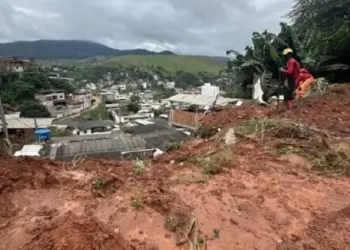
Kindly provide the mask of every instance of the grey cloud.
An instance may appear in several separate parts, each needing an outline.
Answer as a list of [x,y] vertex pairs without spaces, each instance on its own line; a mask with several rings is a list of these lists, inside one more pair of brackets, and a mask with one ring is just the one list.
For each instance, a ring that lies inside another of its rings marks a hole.
[[23,0],[0,0],[0,36],[2,40],[51,39],[82,39],[100,42],[116,48],[125,49],[136,48],[142,46],[148,48],[171,49],[181,53],[197,54],[223,55],[226,50],[231,48],[242,50],[250,41],[252,30],[261,31],[267,29],[276,32],[281,18],[292,5],[292,0],[259,0],[259,9],[253,0],[143,0],[37,0],[33,1]]

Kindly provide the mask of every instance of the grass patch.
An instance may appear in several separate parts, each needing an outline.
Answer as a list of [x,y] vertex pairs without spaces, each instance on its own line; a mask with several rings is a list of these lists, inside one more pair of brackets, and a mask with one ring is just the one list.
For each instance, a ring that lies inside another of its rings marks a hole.
[[188,162],[193,164],[201,168],[204,175],[213,175],[221,173],[225,167],[230,167],[235,164],[233,164],[233,156],[232,152],[229,148],[223,147],[221,147],[215,151],[208,154],[204,154],[204,155],[189,159]]
[[330,145],[329,140],[336,140],[330,136],[328,132],[316,128],[286,120],[260,119],[252,119],[236,127],[235,132],[236,136],[246,139],[250,139],[260,143],[266,143],[265,137],[267,133],[270,138],[273,137],[279,139],[279,142],[276,146],[279,154],[290,154],[292,153],[300,155],[309,159],[314,163],[313,168],[318,174],[336,177],[346,175],[350,175],[350,152],[335,148]]
[[96,108],[91,110],[85,111],[81,114],[81,119],[84,120],[109,120],[111,119],[110,114],[107,108],[103,105],[100,105]]
[[314,163],[314,168],[318,171],[320,175],[324,175],[332,177],[337,177],[345,175],[350,175],[350,155],[343,151],[329,150],[323,153],[320,153],[318,157],[315,157],[313,161]]
[[131,203],[132,207],[134,207],[136,209],[141,209],[143,206],[142,198],[141,197],[140,190],[137,190],[134,195],[131,196]]
[[193,135],[195,137],[203,138],[203,139],[212,137],[213,136],[217,133],[217,130],[210,128],[208,128],[204,126],[202,124],[198,126],[194,132]]
[[166,150],[168,152],[175,150],[180,148],[183,143],[184,142],[172,142],[168,143]]
[[137,175],[142,173],[148,168],[152,165],[151,164],[149,161],[145,161],[137,159],[133,161],[132,166],[132,171]]
[[108,180],[102,180],[101,178],[97,178],[93,180],[92,185],[92,191],[94,194],[98,194],[102,196],[103,196],[103,193],[107,192],[112,193],[116,192],[117,187],[115,181],[116,183],[116,178],[113,178],[113,177]]
[[258,141],[263,140],[266,133],[278,138],[287,138],[304,139],[308,139],[316,134],[325,133],[324,132],[303,124],[296,123],[292,121],[286,120],[262,119],[251,119],[235,127],[235,132],[236,136],[251,139]]

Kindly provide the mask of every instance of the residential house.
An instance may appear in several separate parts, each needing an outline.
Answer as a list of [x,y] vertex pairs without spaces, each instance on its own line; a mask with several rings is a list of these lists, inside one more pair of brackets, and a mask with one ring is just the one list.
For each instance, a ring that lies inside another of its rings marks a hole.
[[104,92],[100,92],[100,98],[102,103],[111,102],[115,101],[115,93],[110,91],[102,91]]
[[170,89],[175,89],[175,82],[169,82],[171,81],[167,82],[166,82],[164,86],[165,88]]
[[130,127],[122,127],[123,132],[133,135],[138,135],[142,137],[146,142],[146,147],[151,148],[158,149],[164,152],[172,143],[179,143],[185,140],[189,137],[190,133],[186,130],[171,128],[169,127],[167,121],[161,118],[155,118],[157,119],[146,120],[148,121],[142,120],[134,120],[138,125]]
[[[34,138],[35,136],[34,132],[36,127],[37,128],[49,128],[53,122],[54,118],[20,118],[18,114],[18,116],[14,115],[6,115],[6,120],[8,133],[11,135],[17,135],[15,136],[29,139],[27,138]],[[4,131],[3,130],[3,127],[1,121],[0,122],[0,132]]]
[[124,159],[137,158],[141,159],[153,155],[153,149],[147,149],[145,140],[143,140],[141,136],[137,136],[119,133],[108,138],[100,138],[83,140],[84,136],[80,136],[77,138],[70,141],[65,141],[52,144],[51,143],[49,151],[48,149],[46,155],[47,156],[54,160],[65,161],[70,161],[76,157],[84,157],[117,159]]
[[107,135],[97,135],[75,136],[63,137],[59,140],[52,144],[47,152],[47,156],[54,160],[69,161],[76,157],[83,156],[100,158],[123,159],[141,159],[153,157],[155,152],[160,151],[164,153],[172,143],[179,143],[185,140],[190,134],[182,130],[169,128],[166,121],[159,119],[155,119],[146,122],[140,120],[136,122],[140,125],[136,125],[130,128],[123,128],[123,131],[113,132]]
[[[215,107],[222,107],[231,104],[235,103],[240,105],[241,99],[225,98],[220,96],[214,97],[215,96],[196,95],[182,94],[178,94],[167,99],[165,99],[171,103],[171,109],[169,113],[169,126],[175,126],[182,127],[190,129],[195,129],[200,124],[200,120],[213,106],[215,102]],[[181,107],[185,107],[191,105],[196,105],[198,108],[198,112],[196,112],[185,110],[181,110]]]
[[67,99],[71,99],[72,101],[79,102],[82,104],[82,109],[86,109],[90,107],[91,107],[92,103],[92,96],[91,92],[85,91],[84,90],[75,92],[74,93],[69,95]]
[[52,72],[48,74],[48,77],[51,79],[62,80],[69,81],[67,82],[71,83],[75,80],[73,78],[63,77],[61,77],[59,73],[56,73]]
[[154,118],[154,112],[135,113],[131,114],[127,111],[122,108],[118,108],[118,109],[111,110],[111,114],[113,118],[116,123],[128,123],[128,122],[140,119],[150,119]]
[[120,84],[118,85],[117,85],[119,90],[122,91],[126,91],[127,87],[126,84]]
[[38,92],[40,93],[35,94],[35,99],[36,99],[42,103],[43,105],[48,107],[50,106],[54,106],[54,101],[57,100],[65,100],[65,94],[63,90],[57,89],[53,89],[49,90],[45,90]]
[[26,66],[36,66],[39,64],[33,59],[26,60],[24,59],[20,59],[16,57],[0,57],[0,68],[2,68],[6,70],[7,71],[20,73],[23,72]]
[[112,131],[115,127],[114,126],[114,122],[110,120],[105,120],[87,121],[67,119],[64,120],[55,122],[56,125],[66,125],[66,129],[70,131],[74,135],[89,135],[97,133],[103,133]]

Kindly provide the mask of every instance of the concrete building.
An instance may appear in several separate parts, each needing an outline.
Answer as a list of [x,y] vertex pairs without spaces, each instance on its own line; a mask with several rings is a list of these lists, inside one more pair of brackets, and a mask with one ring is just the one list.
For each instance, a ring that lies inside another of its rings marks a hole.
[[100,98],[102,103],[108,102],[112,102],[115,101],[115,93],[110,91],[104,91],[100,93]]
[[73,101],[82,103],[82,109],[86,109],[90,107],[91,107],[92,103],[92,96],[91,92],[85,91],[78,91],[68,96],[68,99],[72,98],[70,99]]
[[[213,96],[196,95],[178,94],[167,99],[165,99],[171,103],[170,107],[171,107],[168,118],[169,122],[169,126],[175,126],[182,127],[190,129],[195,129],[199,126],[199,122],[202,117],[212,108],[215,102],[215,107],[221,107],[225,106],[229,104],[233,104],[241,102],[241,99],[226,98],[218,96],[217,98]],[[198,107],[198,111],[196,112],[181,110],[181,106],[188,106],[190,105],[195,105]]]
[[45,90],[38,92],[40,93],[35,94],[35,99],[36,99],[41,102],[44,106],[53,106],[55,100],[65,100],[65,94],[63,90],[57,89],[52,89],[50,90]]
[[64,120],[55,122],[55,126],[56,125],[66,126],[66,129],[70,131],[73,135],[89,135],[99,133],[109,132],[113,130],[114,128],[114,122],[110,120],[106,120],[86,121],[78,120],[78,121],[70,119],[66,119]]
[[175,89],[175,82],[166,82],[164,87],[168,89]]
[[19,73],[23,72],[26,67],[35,66],[39,65],[38,64],[34,59],[24,60],[26,59],[21,59],[14,57],[0,57],[0,68],[2,68],[6,71],[15,72]]
[[201,94],[202,96],[206,96],[215,98],[218,95],[220,91],[218,86],[214,86],[209,83],[205,83],[201,88]]
[[52,72],[48,74],[49,79],[62,80],[69,81],[67,82],[71,83],[75,80],[73,78],[63,77],[61,77],[59,73],[56,73]]
[[121,111],[118,110],[120,109],[114,109],[116,110],[111,110],[111,114],[113,118],[113,120],[117,123],[127,123],[131,121],[142,119],[150,119],[154,118],[154,112],[148,112],[132,114],[129,114],[129,112]]
[[120,84],[119,83],[118,88],[120,91],[125,91],[127,87],[126,84]]

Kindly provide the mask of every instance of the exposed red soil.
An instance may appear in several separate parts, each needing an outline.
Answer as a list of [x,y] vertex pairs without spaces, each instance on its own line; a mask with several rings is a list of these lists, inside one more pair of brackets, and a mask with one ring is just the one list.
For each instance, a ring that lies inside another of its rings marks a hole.
[[[255,140],[247,138],[223,149],[222,132],[210,139],[194,139],[187,142],[178,149],[161,156],[140,174],[135,173],[133,163],[129,161],[121,161],[86,159],[79,162],[62,163],[31,157],[13,158],[0,156],[0,250],[35,249],[98,249],[183,250],[188,249],[186,234],[192,215],[198,220],[199,238],[206,243],[206,249],[215,250],[227,249],[292,250],[312,249],[323,250],[340,250],[349,249],[350,213],[350,183],[348,177],[332,178],[316,175],[312,169],[314,164],[308,157],[292,153],[280,153],[276,145],[289,140],[300,144],[311,143],[307,138],[288,138],[288,133],[266,133],[263,139]],[[342,90],[333,89],[324,99],[328,104],[324,104],[321,97],[305,99],[302,110],[286,114],[280,113],[261,107],[243,107],[221,111],[207,116],[206,124],[218,128],[230,127],[255,117],[267,115],[278,118],[287,116],[298,122],[308,122],[313,126],[341,135],[346,135],[350,125],[347,111],[349,87]],[[222,168],[217,175],[203,175],[203,165],[190,161],[209,155],[214,159],[214,165]],[[338,128],[333,119],[327,120],[327,113],[331,118],[340,117],[343,124]],[[323,109],[327,111],[323,114],[312,109]],[[343,143],[350,147],[350,143],[345,139]],[[332,109],[329,105],[339,105]],[[319,151],[324,146],[318,146]]]
[[201,120],[204,126],[211,128],[223,128],[239,124],[250,119],[257,118],[286,118],[322,129],[330,130],[332,132],[339,135],[350,136],[350,130],[347,124],[350,119],[350,89],[349,85],[342,85],[331,88],[325,96],[315,96],[303,99],[296,102],[294,108],[291,112],[285,112],[284,107],[279,110],[256,105],[229,108],[218,112],[204,116]]
[[134,249],[129,242],[128,242],[118,233],[116,233],[107,228],[107,226],[100,222],[96,218],[85,216],[78,217],[71,212],[69,212],[61,217],[49,222],[43,227],[41,227],[32,239],[24,246],[24,250],[38,249],[83,250],[87,249],[106,250],[114,249],[117,250],[130,250]]
[[241,123],[250,119],[267,117],[266,116],[271,110],[265,107],[256,105],[250,106],[235,107],[224,109],[220,111],[208,114],[201,118],[201,122],[205,127],[217,129],[218,128],[225,128],[229,126],[233,126]]

